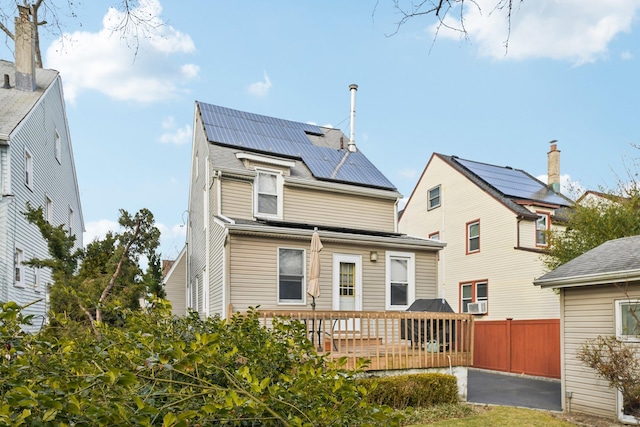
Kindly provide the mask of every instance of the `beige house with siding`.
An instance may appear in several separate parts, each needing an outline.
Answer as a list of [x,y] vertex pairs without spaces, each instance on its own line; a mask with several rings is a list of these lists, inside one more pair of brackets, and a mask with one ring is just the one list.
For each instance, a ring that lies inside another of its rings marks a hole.
[[[402,197],[395,187],[364,155],[355,144],[353,136],[349,139],[338,129],[279,119],[196,102],[189,203],[189,215],[186,252],[185,308],[196,310],[202,314],[226,317],[233,311],[242,311],[258,306],[263,309],[311,310],[312,299],[307,293],[312,233],[317,230],[323,246],[320,252],[320,295],[316,300],[316,310],[404,310],[417,298],[434,298],[437,294],[437,255],[444,244],[433,240],[409,237],[397,232],[397,202]],[[352,104],[355,90],[352,86]]]
[[616,418],[623,422],[635,424],[639,422],[625,410],[620,393],[614,389],[593,370],[578,360],[576,355],[586,340],[602,336],[612,336],[633,346],[640,344],[640,329],[637,318],[629,314],[640,308],[640,236],[610,240],[537,279],[534,283],[544,289],[554,289],[559,293],[560,301],[561,336],[561,373],[563,404],[564,411]]
[[438,297],[445,297],[455,311],[480,314],[477,320],[534,319],[559,319],[559,297],[551,290],[533,286],[533,280],[545,273],[541,258],[547,246],[547,231],[560,225],[564,212],[574,204],[559,192],[559,151],[553,143],[548,156],[550,182],[548,186],[522,170],[472,161],[436,153],[432,155],[408,201],[399,221],[399,231],[411,236],[429,238],[447,243],[439,255]]

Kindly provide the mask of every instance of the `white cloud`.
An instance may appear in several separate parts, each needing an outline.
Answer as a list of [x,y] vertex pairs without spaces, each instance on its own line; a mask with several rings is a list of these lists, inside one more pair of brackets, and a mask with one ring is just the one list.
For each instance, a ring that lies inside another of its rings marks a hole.
[[132,13],[145,22],[130,25],[125,32],[113,32],[126,17],[123,13],[111,7],[104,16],[101,29],[94,33],[83,31],[64,34],[50,45],[46,52],[46,67],[60,70],[65,86],[65,98],[72,103],[83,90],[95,90],[117,100],[132,100],[140,102],[152,102],[173,98],[186,91],[184,87],[187,82],[197,77],[200,68],[193,64],[181,64],[171,55],[191,53],[195,51],[195,46],[190,36],[181,32],[166,24],[160,17],[162,10],[159,0],[141,0],[138,7],[132,9]]
[[191,141],[192,133],[192,127],[188,124],[178,129],[175,124],[175,120],[173,116],[170,116],[163,119],[162,126],[167,132],[163,133],[159,138],[159,142],[167,144],[183,145]]
[[264,81],[261,81],[253,83],[247,88],[247,92],[252,95],[259,97],[262,97],[267,95],[272,85],[272,84],[265,70],[263,73]]
[[621,53],[620,58],[624,60],[629,60],[633,58],[633,54],[627,51]]
[[[480,55],[500,59],[514,59],[547,58],[558,60],[567,60],[577,65],[594,62],[607,54],[608,45],[619,33],[630,32],[635,16],[640,8],[640,3],[636,0],[542,0],[521,2],[515,1],[511,16],[511,31],[509,35],[506,9],[496,10],[497,0],[478,0],[474,2],[465,2],[464,24],[472,44],[477,46]],[[444,20],[449,25],[459,28],[459,10],[452,10]],[[446,29],[442,26],[438,37],[459,38],[462,33]],[[508,39],[508,51],[505,50],[504,42]]]
[[120,226],[117,222],[105,219],[100,219],[102,220],[92,221],[85,224],[85,230],[86,230],[83,234],[83,242],[85,246],[97,239],[103,239],[109,231],[115,232],[119,230]]
[[[560,174],[560,192],[571,199],[575,200],[581,195],[585,192],[585,188],[577,181],[572,180],[570,174]],[[543,182],[548,184],[548,175],[545,174],[535,177],[539,180]]]

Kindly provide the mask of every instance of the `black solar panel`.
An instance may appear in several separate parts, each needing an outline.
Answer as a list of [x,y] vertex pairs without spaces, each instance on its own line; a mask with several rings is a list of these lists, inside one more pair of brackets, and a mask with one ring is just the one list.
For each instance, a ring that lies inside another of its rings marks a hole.
[[519,199],[536,201],[565,206],[570,206],[570,203],[565,199],[551,190],[543,183],[520,170],[504,167],[497,166],[456,158],[455,160],[461,164],[488,183],[507,196]]
[[250,150],[299,158],[305,163],[315,178],[353,183],[395,190],[395,186],[359,151],[351,152],[345,149],[336,149],[312,144],[307,135],[325,136],[321,128],[315,125],[269,117],[199,102],[201,112],[207,137],[210,142],[239,147]]

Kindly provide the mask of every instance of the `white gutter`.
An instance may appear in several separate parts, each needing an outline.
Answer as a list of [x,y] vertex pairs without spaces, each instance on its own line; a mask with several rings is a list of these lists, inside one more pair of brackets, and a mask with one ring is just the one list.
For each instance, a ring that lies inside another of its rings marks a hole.
[[[434,241],[435,240],[414,238],[403,240],[397,238],[385,236],[364,235],[360,234],[322,230],[322,238],[323,242],[349,243],[360,242],[374,244],[381,246],[395,248],[409,248],[438,251],[445,247],[445,243]],[[262,236],[309,240],[314,230],[280,227],[248,224],[228,224],[227,227],[230,233],[235,234],[253,235]]]
[[541,286],[541,288],[561,288],[583,286],[605,284],[619,282],[640,281],[640,269],[634,269],[630,270],[605,273],[596,273],[585,275],[575,276],[557,279],[552,279],[534,280],[534,285]]

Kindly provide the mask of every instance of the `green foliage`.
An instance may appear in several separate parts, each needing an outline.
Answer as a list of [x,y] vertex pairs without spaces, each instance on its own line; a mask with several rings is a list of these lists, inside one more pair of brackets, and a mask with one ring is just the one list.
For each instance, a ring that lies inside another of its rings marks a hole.
[[[62,226],[54,227],[44,220],[42,208],[34,209],[27,205],[26,218],[37,227],[48,244],[50,259],[31,259],[26,264],[51,268],[54,282],[50,289],[50,304],[53,313],[62,314],[68,319],[94,327],[95,320],[116,324],[123,322],[117,311],[122,308],[139,309],[139,300],[150,293],[160,297],[164,296],[160,266],[160,257],[156,251],[159,244],[160,232],[154,224],[154,218],[150,211],[142,209],[133,216],[121,209],[119,221],[121,232],[110,232],[101,240],[97,239],[87,245],[85,250],[80,249],[74,250],[75,238]],[[145,273],[140,267],[140,260],[143,255],[148,259],[149,265]],[[79,270],[77,263],[82,260]]]
[[68,320],[62,316],[57,319],[55,331],[48,329],[34,335],[22,334],[20,307],[10,302],[0,308],[0,386],[0,425],[58,426],[63,425],[88,426],[137,425],[158,426],[225,425],[234,426],[376,426],[399,425],[399,416],[393,416],[390,408],[367,402],[367,389],[356,381],[357,372],[345,371],[340,363],[333,364],[316,353],[307,339],[303,324],[275,318],[270,328],[261,326],[258,313],[238,314],[228,321],[217,318],[200,319],[197,314],[182,318],[171,317],[168,302],[157,300],[149,312],[122,310],[123,326],[114,327],[104,323],[98,324],[101,340],[87,333],[74,336],[59,332],[67,326]]
[[577,358],[587,366],[595,370],[597,374],[608,382],[611,387],[620,391],[623,397],[624,407],[624,413],[636,417],[640,417],[640,360],[637,355],[637,348],[632,344],[620,341],[614,336],[598,337],[594,339],[587,340],[578,351]]
[[625,197],[609,194],[607,198],[598,202],[583,204],[576,204],[574,209],[569,215],[566,231],[555,231],[550,234],[548,255],[543,257],[543,261],[547,269],[552,270],[597,246],[609,240],[629,236],[640,235],[640,194],[636,191],[627,191]]
[[368,401],[380,405],[386,405],[396,409],[404,409],[408,407],[421,408],[444,404],[453,404],[458,403],[458,391],[456,376],[444,374],[429,373],[427,374],[403,375],[378,378],[364,378],[359,381],[369,389]]

